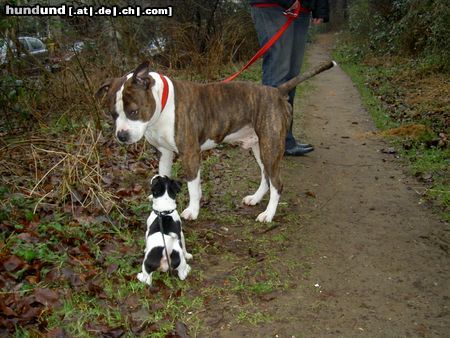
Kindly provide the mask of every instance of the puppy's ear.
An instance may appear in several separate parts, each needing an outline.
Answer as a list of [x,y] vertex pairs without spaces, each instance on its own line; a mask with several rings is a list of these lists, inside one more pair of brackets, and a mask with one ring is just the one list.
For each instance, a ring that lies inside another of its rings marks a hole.
[[164,184],[162,181],[163,176],[157,175],[153,177],[151,181],[151,188],[152,196],[155,198],[159,197],[164,194],[165,190]]
[[107,93],[110,88],[113,81],[113,79],[109,79],[105,81],[98,90],[95,95],[96,98],[99,99],[103,98],[106,93]]
[[180,192],[181,191],[182,183],[180,181],[172,180],[171,179],[170,186],[171,190],[176,194]]
[[133,83],[145,89],[147,89],[154,85],[154,79],[149,75],[150,71],[150,65],[149,61],[145,61],[145,62],[138,66],[133,73]]

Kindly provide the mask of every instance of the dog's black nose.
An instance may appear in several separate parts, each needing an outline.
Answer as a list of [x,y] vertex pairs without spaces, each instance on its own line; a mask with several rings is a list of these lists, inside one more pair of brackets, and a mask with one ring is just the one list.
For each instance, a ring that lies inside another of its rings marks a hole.
[[129,135],[128,131],[122,130],[117,133],[117,137],[120,142],[127,142],[129,137]]

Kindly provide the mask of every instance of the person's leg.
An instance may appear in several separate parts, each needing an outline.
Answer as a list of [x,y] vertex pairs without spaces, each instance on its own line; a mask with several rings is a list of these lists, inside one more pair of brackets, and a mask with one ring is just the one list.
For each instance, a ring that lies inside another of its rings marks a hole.
[[[294,36],[293,25],[291,25],[278,40],[266,53],[263,58],[262,74],[262,84],[275,87],[289,80],[290,64],[291,60],[290,56],[293,45],[293,38]],[[286,21],[286,17],[283,13],[283,9],[279,7],[258,8],[252,7],[252,16],[260,45],[261,47],[271,38],[276,34]]]
[[[294,30],[293,39],[293,43],[294,47],[292,48],[290,57],[291,57],[289,65],[290,67],[288,74],[288,78],[290,79],[296,76],[300,73],[304,58],[310,21],[310,14],[303,13],[292,23]],[[296,90],[295,88],[289,92],[289,101],[292,105],[294,100]]]
[[[291,65],[293,58],[299,57],[299,50],[304,52],[304,45],[299,48],[295,46],[299,39],[296,33],[300,26],[304,31],[305,21],[309,26],[309,19],[302,16],[293,22],[279,39],[266,53],[263,58],[263,68],[262,84],[275,87],[287,81],[299,73],[300,67],[302,60],[297,60]],[[281,7],[257,8],[253,7],[251,12],[260,45],[263,46],[269,39],[273,37],[284,24],[287,19]],[[299,146],[305,149],[298,149],[298,145],[292,134],[292,122],[286,138],[286,149],[290,149],[297,147],[294,153],[288,155],[302,155],[313,150],[313,148],[306,145]],[[295,89],[289,95],[289,100],[292,105],[295,92]],[[296,22],[299,20],[303,23],[301,25]],[[306,32],[304,40],[306,44]]]
[[[305,48],[306,50],[307,37],[310,21],[310,14],[301,14],[292,24],[294,27],[294,35],[293,39],[294,47],[292,50],[290,64],[290,69],[288,75],[289,79],[295,77],[300,73],[304,58]],[[293,135],[292,128],[293,130],[293,121],[291,121],[286,140],[286,148],[289,149],[298,145]],[[293,106],[296,89],[296,87],[288,93],[289,97],[288,102]],[[300,144],[300,148],[310,148],[308,152],[313,151],[312,147],[308,144]]]

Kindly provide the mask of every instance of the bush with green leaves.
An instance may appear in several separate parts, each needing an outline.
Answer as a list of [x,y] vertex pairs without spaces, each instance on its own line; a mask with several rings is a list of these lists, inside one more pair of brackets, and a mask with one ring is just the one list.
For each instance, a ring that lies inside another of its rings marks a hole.
[[392,54],[421,58],[427,61],[434,70],[449,72],[450,68],[448,61],[450,57],[450,6],[450,0],[397,0],[393,1],[381,0],[361,0],[351,2],[348,11],[348,28],[354,38],[354,43],[364,51],[379,55]]

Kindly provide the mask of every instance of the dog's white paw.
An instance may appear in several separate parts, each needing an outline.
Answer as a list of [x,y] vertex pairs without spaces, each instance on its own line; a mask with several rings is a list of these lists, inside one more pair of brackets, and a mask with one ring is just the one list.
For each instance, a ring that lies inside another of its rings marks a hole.
[[151,286],[152,282],[152,278],[151,275],[145,274],[141,272],[137,274],[137,278],[138,280]]
[[199,212],[198,210],[194,210],[193,208],[189,207],[182,212],[181,217],[186,220],[196,220],[198,216]]
[[148,201],[150,201],[150,203],[153,199],[153,195],[151,194],[147,197]]
[[256,219],[256,221],[261,222],[271,222],[273,218],[274,215],[270,215],[267,211],[263,211],[265,212],[260,213]]
[[178,275],[180,279],[181,280],[185,280],[191,269],[191,267],[187,264],[186,264],[184,269],[179,269],[178,271]]
[[242,203],[246,205],[253,206],[259,203],[261,199],[254,195],[249,195],[245,197],[244,197],[242,201]]
[[186,253],[185,251],[184,256],[186,260],[191,260],[193,257],[193,255],[187,252]]

